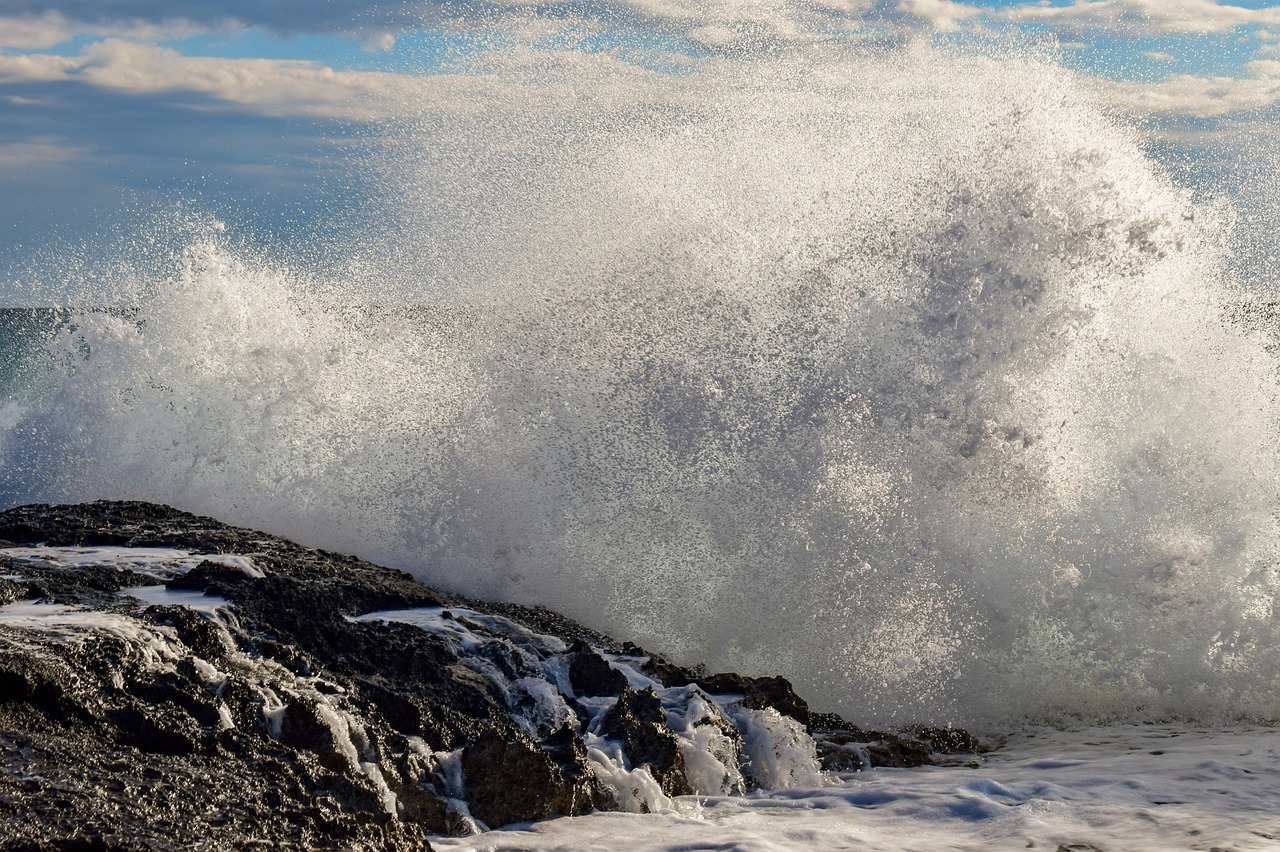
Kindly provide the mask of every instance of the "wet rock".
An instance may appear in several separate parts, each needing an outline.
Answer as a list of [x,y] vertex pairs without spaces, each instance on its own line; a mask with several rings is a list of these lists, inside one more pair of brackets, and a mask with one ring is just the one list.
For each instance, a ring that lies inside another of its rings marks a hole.
[[177,712],[189,716],[201,727],[210,728],[217,726],[221,719],[217,707],[218,697],[209,684],[202,682],[202,675],[190,659],[182,659],[176,664],[174,672],[161,672],[153,678],[141,678],[125,682],[125,688],[143,703],[153,708],[149,713],[154,716],[163,713]]
[[239,588],[245,586],[251,586],[255,578],[247,574],[239,567],[210,560],[204,560],[189,571],[168,581],[166,587],[176,590],[194,590],[218,593],[230,588]]
[[685,777],[683,757],[680,752],[678,740],[667,725],[665,712],[658,696],[651,687],[639,692],[627,686],[618,700],[602,719],[598,732],[608,738],[625,742],[624,750],[635,769],[645,765],[666,795],[684,795],[692,792]]
[[426,826],[447,826],[448,820],[447,806],[435,791],[423,785],[408,785],[397,790],[398,799],[400,804],[400,817],[405,821]]
[[586,643],[580,639],[575,641],[570,650],[569,663],[569,676],[572,687],[580,694],[588,696],[619,696],[628,685],[626,678],[622,673],[612,667]]
[[612,804],[611,797],[600,788],[592,771],[585,744],[581,736],[567,724],[541,742],[542,751],[558,766],[563,781],[570,786],[574,809],[609,808]]
[[[809,722],[809,709],[807,703],[795,693],[789,681],[781,677],[745,678],[748,682],[742,705],[753,709],[773,708],[782,714],[792,717],[802,724],[807,726]],[[722,681],[741,677],[729,674],[716,676],[708,679],[710,684],[704,689],[717,689]]]
[[281,710],[277,739],[285,745],[310,752],[319,756],[321,764],[336,771],[344,770],[347,762],[339,751],[339,746],[332,727],[323,720],[314,702],[298,699],[291,702]]
[[878,767],[907,768],[938,763],[939,755],[978,754],[985,750],[974,736],[960,729],[948,728],[911,727],[899,732],[884,732],[865,730],[851,724],[836,714],[815,713],[810,716],[810,731],[816,741],[820,763],[827,771],[848,772]]
[[147,712],[135,706],[108,711],[105,720],[119,742],[150,754],[176,755],[191,755],[199,749],[199,730],[192,720],[183,717],[173,710]]
[[768,677],[754,678],[732,673],[708,674],[675,666],[660,658],[650,661],[649,669],[667,686],[682,686],[695,683],[706,692],[712,694],[739,694],[743,696],[741,705],[753,709],[772,708],[808,726],[810,713],[807,703],[795,693],[789,681],[781,677]]
[[78,678],[73,671],[61,661],[16,652],[12,649],[4,649],[0,654],[0,706],[12,712],[35,711],[48,721],[68,725],[92,723],[94,717],[68,693],[68,689],[74,686]]
[[[648,658],[642,667],[642,672],[668,687],[679,686],[685,686],[707,675],[705,668],[687,668],[674,663],[659,654],[652,654]],[[628,643],[627,652],[634,656],[644,656],[644,650]]]
[[581,783],[584,778],[571,779],[547,751],[524,734],[504,735],[496,731],[488,731],[464,748],[461,757],[467,797],[472,815],[490,827],[539,819],[556,814],[568,815],[587,812],[596,806],[595,785]]
[[979,754],[987,750],[976,738],[966,731],[956,728],[937,728],[921,726],[914,726],[906,729],[907,733],[928,743],[934,752],[942,754]]
[[14,602],[23,599],[28,594],[28,587],[24,584],[7,579],[0,578],[0,606]]
[[187,607],[177,606],[149,606],[144,613],[144,617],[156,625],[172,629],[181,643],[192,650],[198,656],[206,661],[215,662],[225,655],[228,650],[223,641],[223,632],[207,618]]
[[[26,506],[0,513],[0,540],[23,546],[177,548],[199,556],[166,575],[169,590],[200,591],[229,602],[216,614],[173,605],[146,606],[118,593],[124,587],[156,584],[157,576],[110,564],[62,565],[0,557],[7,572],[25,579],[0,581],[0,605],[17,600],[66,604],[75,615],[55,630],[0,619],[0,848],[147,848],[234,848],[423,850],[427,835],[473,829],[470,816],[490,826],[619,806],[615,791],[597,778],[583,738],[587,731],[618,742],[631,768],[647,767],[666,795],[690,793],[680,738],[670,728],[663,702],[687,702],[673,714],[716,743],[728,790],[741,790],[742,738],[729,716],[706,695],[731,695],[745,708],[778,710],[819,731],[819,744],[896,766],[969,745],[958,732],[929,730],[902,736],[857,731],[839,718],[813,714],[787,681],[685,668],[590,630],[546,608],[481,603],[428,589],[403,573],[150,503],[106,501],[75,506]],[[363,619],[369,612],[430,609],[435,627]],[[632,690],[618,666],[667,688]],[[700,719],[688,720],[694,700],[710,707]]]
[[361,691],[378,710],[394,730],[408,736],[418,736],[429,723],[423,708],[408,697],[374,679],[362,679],[360,683]]
[[13,852],[131,852],[144,849],[145,847],[111,841],[100,835],[89,837],[76,838],[54,843],[39,841],[31,841],[18,844],[7,848]]
[[892,734],[885,734],[881,740],[867,745],[867,752],[871,759],[872,766],[899,768],[907,768],[927,765],[932,762],[933,751],[927,743],[902,737]]

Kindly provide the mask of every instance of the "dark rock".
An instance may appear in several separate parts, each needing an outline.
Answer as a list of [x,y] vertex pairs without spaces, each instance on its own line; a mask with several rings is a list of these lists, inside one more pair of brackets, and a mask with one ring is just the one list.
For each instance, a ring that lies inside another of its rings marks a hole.
[[373,680],[360,679],[361,691],[378,710],[393,729],[402,734],[410,736],[420,735],[425,725],[429,724],[422,708],[412,700],[390,686],[385,686]]
[[189,571],[165,583],[168,588],[178,590],[203,590],[218,593],[229,588],[238,588],[242,586],[250,586],[257,579],[247,574],[240,568],[211,560],[204,560]]
[[99,835],[88,837],[72,838],[55,844],[42,841],[29,841],[5,848],[11,852],[133,852],[147,847],[110,841]]
[[[783,678],[751,678],[682,667],[589,629],[545,608],[482,603],[426,589],[404,573],[146,502],[101,502],[72,506],[25,506],[0,513],[0,539],[17,545],[171,547],[198,554],[249,554],[263,577],[210,557],[166,583],[170,589],[199,590],[230,602],[216,619],[182,606],[144,606],[117,593],[125,586],[155,584],[155,578],[115,567],[7,561],[7,572],[30,579],[0,581],[0,605],[26,597],[91,610],[112,629],[83,627],[71,642],[37,629],[0,624],[0,848],[123,849],[236,848],[422,850],[428,834],[467,829],[466,810],[490,827],[618,805],[594,774],[582,737],[587,729],[618,742],[632,767],[646,766],[667,795],[690,793],[679,741],[654,690],[637,691],[597,650],[622,655],[667,687],[699,686],[710,694],[736,694],[745,708],[775,709],[817,729],[832,723],[817,741],[896,766],[968,745],[959,732],[922,730],[914,738],[858,731],[837,718],[812,713]],[[375,611],[448,607],[450,631],[355,618]],[[695,723],[719,726],[726,761],[740,760],[741,736],[722,712]],[[566,666],[573,696],[542,678]]]
[[542,742],[541,747],[560,769],[562,777],[577,789],[587,792],[595,798],[599,798],[601,793],[595,783],[584,741],[579,734],[566,724]]
[[932,764],[932,750],[927,743],[916,740],[908,739],[888,733],[881,741],[867,745],[867,751],[870,756],[872,765],[877,766],[897,768],[907,768]]
[[320,756],[322,764],[335,771],[342,771],[347,763],[340,753],[332,730],[321,717],[314,702],[298,699],[289,703],[283,710],[277,739],[285,745],[311,752]]
[[106,718],[117,738],[121,743],[151,754],[175,755],[190,755],[198,750],[198,728],[189,717],[185,718],[174,712],[149,714],[133,706],[109,711]]
[[25,598],[28,592],[28,587],[24,584],[7,579],[0,578],[0,606],[14,602]]
[[462,751],[462,769],[466,784],[467,797],[472,815],[486,825],[494,827],[510,823],[530,821],[557,814],[574,814],[587,812],[595,806],[594,784],[570,783],[558,763],[539,745],[523,734],[503,735],[496,731],[488,731]]
[[201,727],[213,727],[219,724],[220,718],[216,705],[217,697],[212,690],[200,682],[200,675],[190,659],[182,659],[176,665],[176,671],[160,673],[151,679],[138,679],[126,682],[125,688],[143,702],[156,708],[154,713],[174,711],[189,714]]
[[397,790],[401,808],[400,815],[403,820],[427,826],[447,826],[448,816],[447,807],[435,792],[418,785],[408,785]]
[[795,693],[789,681],[781,677],[769,677],[753,678],[733,673],[705,674],[675,666],[665,661],[651,662],[649,668],[655,677],[668,686],[682,686],[695,683],[706,692],[713,695],[730,694],[739,694],[743,696],[741,705],[753,709],[763,709],[772,708],[784,715],[790,716],[808,727],[810,713],[807,703]]
[[816,713],[810,715],[810,731],[816,741],[820,762],[825,770],[840,772],[856,771],[874,767],[907,768],[937,763],[936,755],[979,753],[985,750],[971,734],[959,729],[915,726],[896,733],[865,730],[851,724],[836,714]]
[[61,724],[91,723],[94,717],[68,694],[68,688],[74,686],[76,679],[74,672],[62,662],[19,653],[7,649],[0,652],[0,704],[19,705],[36,711],[49,721]]
[[[752,678],[742,705],[754,709],[773,708],[780,713],[791,717],[807,727],[809,721],[809,709],[807,703],[795,693],[789,681],[781,677]],[[723,675],[720,677],[734,677],[731,675]]]
[[580,694],[590,696],[619,696],[627,686],[627,679],[622,673],[610,666],[607,661],[582,640],[575,640],[570,650],[569,663],[569,676],[572,687]]
[[223,632],[209,619],[187,607],[177,606],[149,606],[143,614],[145,618],[158,625],[173,629],[179,640],[201,658],[211,662],[219,660],[228,650],[223,641]]
[[955,728],[937,728],[921,726],[914,726],[906,729],[906,733],[925,741],[930,745],[933,751],[942,754],[980,754],[986,750],[978,740],[966,731]]
[[624,749],[634,768],[646,766],[666,795],[683,795],[691,792],[684,771],[684,761],[678,746],[678,741],[666,723],[666,715],[658,696],[651,687],[639,692],[627,687],[614,705],[604,716],[597,732],[608,738],[621,740],[625,743]]
[[873,754],[870,747],[881,744],[895,735],[889,733],[865,730],[850,723],[835,713],[811,713],[809,729],[815,741],[819,760],[824,770],[836,772],[855,772],[881,765],[897,765],[892,762],[886,764],[881,761],[890,756],[880,752]]
[[826,712],[811,712],[809,726],[811,732],[831,731],[840,730],[844,731],[851,730],[861,730],[837,714]]
[[565,616],[541,606],[526,606],[512,603],[479,601],[459,597],[458,604],[505,616],[537,632],[558,637],[569,644],[582,641],[611,652],[622,649],[620,645],[612,638],[575,622]]
[[[694,682],[707,674],[703,668],[693,669],[677,665],[658,654],[649,655],[647,660],[642,667],[642,672],[667,687],[684,686]],[[643,651],[637,647],[631,646],[630,650],[635,651],[637,656],[644,656]]]

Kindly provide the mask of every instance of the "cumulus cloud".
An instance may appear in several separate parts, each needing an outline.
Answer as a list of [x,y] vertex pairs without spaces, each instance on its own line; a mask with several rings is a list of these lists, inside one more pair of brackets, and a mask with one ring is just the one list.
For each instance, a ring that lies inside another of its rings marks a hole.
[[307,33],[351,36],[370,44],[384,43],[388,36],[422,27],[437,16],[439,5],[425,0],[396,0],[387,3],[376,0],[329,0],[319,3],[309,0],[220,0],[213,2],[199,0],[0,0],[0,18],[12,21],[56,20],[69,30],[108,35],[136,35],[149,28],[159,32],[235,31],[251,27],[286,36]]
[[1257,9],[1218,3],[1214,0],[1077,0],[1070,6],[1052,6],[1040,3],[1017,5],[998,13],[997,17],[1010,22],[1044,24],[1070,32],[1109,30],[1132,36],[1145,36],[1166,33],[1204,33],[1225,32],[1244,26],[1267,26],[1280,25],[1280,7]]
[[215,3],[195,0],[0,0],[0,48],[40,48],[63,42],[74,34],[156,40],[180,33],[257,29],[283,36],[305,33],[351,37],[371,48],[390,49],[400,34],[421,29],[528,28],[550,32],[568,22],[579,29],[590,19],[607,19],[611,25],[632,25],[677,34],[715,48],[773,38],[796,39],[884,24],[948,32],[986,23],[1045,25],[1066,34],[1106,30],[1137,37],[1179,32],[1223,32],[1244,26],[1280,26],[1280,7],[1256,9],[1210,0],[1077,0],[1064,6],[1036,0],[996,9],[972,0],[604,0],[598,4],[569,0],[330,0],[318,4],[312,0],[221,0]]
[[960,29],[962,25],[984,15],[984,10],[970,5],[952,0],[899,0],[895,9],[900,13],[912,16],[940,32],[952,32]]
[[47,11],[41,15],[0,17],[0,48],[36,49],[50,47],[63,42],[71,38],[74,30],[63,16],[55,11]]
[[76,67],[77,63],[75,59],[51,55],[25,54],[12,56],[0,55],[0,83],[50,82],[67,79]]
[[1210,119],[1267,108],[1280,102],[1280,61],[1254,61],[1247,67],[1253,76],[1242,78],[1217,76],[1173,75],[1157,83],[1099,81],[1103,96],[1115,106],[1127,112],[1169,118]]
[[14,94],[0,94],[8,103],[38,106],[21,87],[41,86],[42,97],[68,85],[122,97],[164,96],[165,109],[236,112],[269,117],[331,119],[353,122],[404,120],[427,114],[462,114],[516,98],[570,106],[591,102],[614,107],[627,102],[638,80],[663,76],[607,53],[537,50],[524,46],[473,57],[466,73],[422,75],[375,71],[335,70],[313,61],[189,56],[171,48],[119,39],[107,39],[87,45],[78,56],[39,54],[0,55],[0,84]]
[[980,8],[955,0],[607,0],[586,5],[578,0],[393,0],[328,0],[320,4],[309,0],[220,0],[216,3],[187,0],[0,0],[0,48],[41,48],[64,42],[75,35],[157,41],[200,32],[230,32],[257,29],[283,36],[305,33],[351,37],[372,49],[390,49],[402,33],[434,27],[445,29],[503,29],[527,37],[545,36],[567,26],[576,30],[607,19],[608,24],[683,36],[712,47],[748,46],[776,39],[800,40],[837,31],[856,30],[866,22],[950,31],[985,14]]
[[[120,37],[143,41],[155,41],[183,38],[205,32],[208,28],[185,19],[116,19],[92,23],[70,18],[56,10],[47,10],[39,14],[30,13],[6,14],[5,0],[0,0],[0,49],[35,50],[56,46],[77,37],[99,38]],[[223,31],[233,32],[246,28],[233,21],[223,21],[221,27]]]
[[408,97],[430,94],[431,84],[425,78],[382,72],[336,71],[314,62],[295,60],[241,59],[188,56],[176,50],[119,39],[108,39],[90,44],[78,57],[35,54],[0,56],[0,83],[77,82],[114,91],[141,94],[188,92],[267,115],[320,117],[367,120],[385,117],[401,107]]

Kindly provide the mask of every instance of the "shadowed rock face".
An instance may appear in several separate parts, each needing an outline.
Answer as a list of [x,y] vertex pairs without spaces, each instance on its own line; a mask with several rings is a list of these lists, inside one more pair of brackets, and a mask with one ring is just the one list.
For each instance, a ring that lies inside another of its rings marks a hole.
[[[808,708],[784,680],[693,672],[587,629],[545,609],[473,602],[423,587],[406,574],[163,507],[137,502],[102,502],[73,506],[27,506],[0,513],[0,724],[0,848],[176,849],[202,842],[218,847],[428,849],[427,837],[624,805],[597,761],[612,759],[611,772],[647,772],[667,796],[694,791],[683,768],[692,726],[712,725],[735,741],[733,713],[772,708],[808,723]],[[824,753],[849,769],[855,729],[835,717],[822,717],[843,732]],[[724,787],[703,793],[732,792],[751,782],[749,767],[727,766]],[[894,740],[918,747],[893,749],[892,762],[928,760],[929,748],[919,740]],[[889,736],[858,732],[867,743]]]

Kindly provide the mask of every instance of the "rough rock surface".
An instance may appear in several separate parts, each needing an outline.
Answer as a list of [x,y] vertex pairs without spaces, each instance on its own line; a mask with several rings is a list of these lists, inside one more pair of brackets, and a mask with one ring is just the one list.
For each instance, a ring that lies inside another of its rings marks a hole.
[[813,714],[785,680],[687,670],[541,608],[473,602],[423,587],[406,574],[160,506],[135,502],[102,502],[72,506],[25,506],[0,515],[0,849],[306,848],[429,849],[428,836],[627,805],[596,771],[610,758],[622,773],[647,771],[668,796],[692,791],[682,757],[691,742],[675,722],[723,728],[725,782],[721,793],[743,788],[733,722],[723,709],[681,716],[687,706],[778,710],[815,730],[823,763],[834,770],[928,762],[932,751],[973,749],[963,732],[923,732],[908,737],[861,731],[831,714]]

